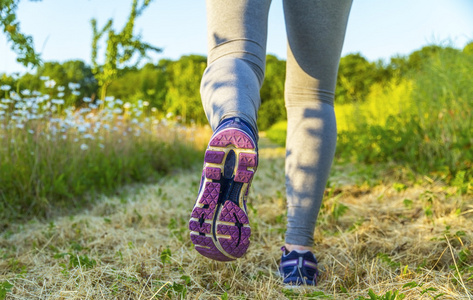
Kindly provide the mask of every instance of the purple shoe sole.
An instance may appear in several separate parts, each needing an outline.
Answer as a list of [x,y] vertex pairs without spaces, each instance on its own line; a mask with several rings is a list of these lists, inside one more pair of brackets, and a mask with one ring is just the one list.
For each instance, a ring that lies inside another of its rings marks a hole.
[[199,253],[209,258],[220,261],[229,261],[237,259],[245,254],[249,246],[251,231],[246,210],[246,199],[251,182],[258,163],[257,156],[256,143],[244,132],[238,129],[227,128],[217,133],[211,139],[204,158],[203,185],[192,212],[189,226],[191,239]]

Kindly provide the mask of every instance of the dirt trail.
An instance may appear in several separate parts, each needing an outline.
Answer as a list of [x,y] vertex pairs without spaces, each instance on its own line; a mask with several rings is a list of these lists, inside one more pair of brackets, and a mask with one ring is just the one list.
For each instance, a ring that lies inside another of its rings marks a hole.
[[220,263],[206,259],[193,250],[187,227],[190,211],[194,202],[199,182],[199,169],[178,172],[154,184],[128,187],[115,196],[102,198],[90,209],[71,216],[55,218],[46,222],[32,222],[15,226],[0,237],[0,292],[8,289],[7,279],[13,286],[7,294],[7,299],[176,299],[182,298],[193,299],[278,299],[328,296],[335,299],[355,299],[361,296],[368,298],[369,288],[379,295],[397,291],[405,295],[405,299],[427,299],[442,294],[438,299],[473,299],[473,295],[466,292],[473,289],[473,232],[473,200],[471,195],[458,195],[456,191],[428,178],[410,178],[409,172],[389,166],[357,166],[349,164],[334,166],[316,231],[316,253],[323,271],[320,285],[316,288],[289,290],[282,286],[276,273],[285,227],[284,150],[268,143],[264,138],[261,144],[260,163],[250,195],[249,215],[253,233],[249,251],[245,257],[232,263]]

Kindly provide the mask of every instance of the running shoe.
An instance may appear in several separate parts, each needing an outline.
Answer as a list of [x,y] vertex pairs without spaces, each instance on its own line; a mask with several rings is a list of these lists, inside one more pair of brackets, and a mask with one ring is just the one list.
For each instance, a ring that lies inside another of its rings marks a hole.
[[280,274],[283,278],[283,282],[286,284],[295,285],[316,285],[319,272],[317,267],[318,263],[316,258],[313,253],[307,250],[305,251],[294,250],[290,252],[287,251],[285,247],[280,248],[283,252],[281,259],[279,270]]
[[232,261],[244,255],[249,247],[251,231],[248,218],[246,203],[251,182],[257,167],[258,161],[256,133],[252,130],[249,124],[239,118],[230,118],[223,121],[216,129],[210,140],[205,154],[203,172],[198,196],[191,214],[191,218],[189,222],[190,236],[196,250],[204,256],[219,261]]

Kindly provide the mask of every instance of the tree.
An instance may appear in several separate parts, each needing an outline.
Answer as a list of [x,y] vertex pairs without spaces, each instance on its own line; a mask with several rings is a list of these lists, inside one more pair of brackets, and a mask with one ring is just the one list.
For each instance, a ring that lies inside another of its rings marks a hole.
[[164,111],[164,104],[168,88],[167,79],[168,78],[167,69],[168,65],[173,62],[167,59],[161,59],[157,65],[150,63],[146,64],[143,68],[139,69],[133,68],[127,68],[121,71],[119,77],[110,84],[108,91],[111,95],[121,99],[125,99],[129,102],[136,102],[140,100],[149,102],[151,106]]
[[181,116],[184,122],[188,122],[192,119],[198,123],[205,123],[206,119],[201,102],[200,95],[200,83],[202,75],[206,67],[206,57],[198,55],[190,55],[188,56],[183,56],[177,61],[170,63],[167,67],[167,91],[165,101],[165,109],[169,112]]
[[473,42],[471,42],[467,44],[463,49],[463,53],[467,54],[468,55],[473,55]]
[[[91,68],[82,61],[78,60],[71,60],[63,63],[53,62],[47,62],[38,68],[37,73],[37,77],[46,76],[55,80],[57,86],[63,86],[65,99],[67,104],[75,105],[77,106],[81,104],[83,97],[90,97],[94,98],[98,87]],[[74,90],[74,95],[69,87],[69,83],[74,83],[79,84],[80,88]],[[38,90],[44,92],[44,86],[40,86]]]
[[[142,14],[145,8],[150,4],[151,0],[143,0],[142,4],[139,6],[138,0],[133,0],[131,11],[127,22],[121,31],[117,34],[113,28],[113,19],[110,19],[102,29],[98,31],[96,19],[92,19],[91,23],[93,31],[92,52],[93,73],[94,73],[101,89],[101,99],[105,98],[107,92],[107,88],[114,79],[118,78],[119,69],[123,67],[132,60],[136,53],[139,55],[134,65],[137,66],[146,55],[147,51],[151,50],[159,53],[162,50],[149,44],[142,42],[140,36],[134,36],[133,31],[135,23],[135,19]],[[106,32],[108,34],[107,47],[105,53],[105,62],[102,66],[97,62],[98,50],[98,42]]]
[[376,64],[368,61],[359,53],[354,54],[349,54],[341,58],[338,73],[336,91],[336,99],[337,103],[347,103],[355,101],[363,101],[369,91],[371,84],[375,82],[374,78],[376,77],[377,69]]
[[278,121],[286,119],[286,112],[284,100],[284,90],[285,76],[286,62],[283,60],[279,60],[275,55],[266,55],[266,62],[265,79],[260,92],[261,104],[258,114],[258,126],[261,130],[265,130]]
[[20,24],[16,17],[16,10],[18,6],[19,0],[0,0],[0,25],[6,35],[7,39],[11,44],[11,48],[18,56],[17,61],[27,67],[30,65],[34,66],[38,66],[41,61],[39,56],[34,50],[32,37],[24,34],[20,30]]

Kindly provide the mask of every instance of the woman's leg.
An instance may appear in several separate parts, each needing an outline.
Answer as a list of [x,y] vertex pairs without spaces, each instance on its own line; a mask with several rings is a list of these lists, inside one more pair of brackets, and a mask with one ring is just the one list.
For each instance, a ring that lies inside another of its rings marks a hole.
[[295,249],[303,250],[308,249],[314,244],[313,236],[316,223],[335,150],[337,131],[333,103],[337,72],[349,13],[352,1],[314,0],[284,0],[284,6],[288,43],[288,51],[285,96],[288,122],[286,146],[286,182],[288,209],[288,220],[286,236],[286,247],[289,251]]
[[195,249],[204,256],[221,261],[228,261],[236,259],[244,255],[249,247],[251,231],[246,208],[246,200],[249,188],[258,163],[256,121],[257,111],[260,105],[259,92],[264,78],[267,23],[270,0],[207,0],[207,8],[209,49],[208,66],[203,76],[201,87],[202,100],[207,117],[214,131],[206,151],[200,190],[189,221],[192,241],[195,245]]
[[201,84],[201,93],[204,109],[211,126],[214,130],[222,120],[231,117],[238,117],[249,123],[256,132],[257,111],[260,105],[260,89],[263,82],[265,66],[268,14],[271,0],[249,0],[241,1],[219,0],[207,0],[208,54],[208,66],[203,76]]

